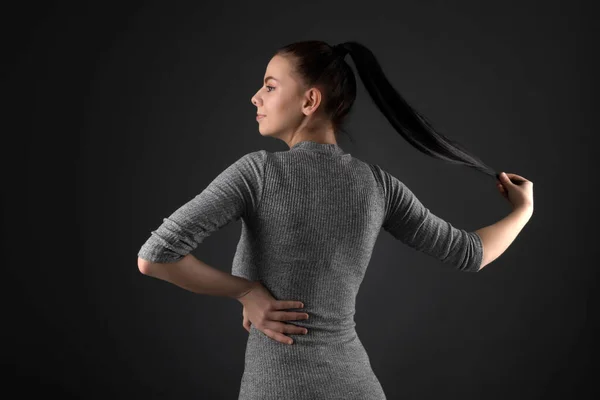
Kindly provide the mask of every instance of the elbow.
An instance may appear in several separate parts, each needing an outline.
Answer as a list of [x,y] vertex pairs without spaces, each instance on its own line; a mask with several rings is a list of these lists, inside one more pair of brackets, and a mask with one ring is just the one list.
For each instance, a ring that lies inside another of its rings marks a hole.
[[480,271],[485,267],[491,263],[489,262],[482,262],[482,263],[480,267],[477,271],[478,272]]
[[487,264],[485,260],[486,259],[482,259],[480,263],[475,268],[470,271],[474,272],[480,272]]
[[491,260],[486,257],[488,255],[484,252],[482,256],[481,264],[480,265],[476,272],[477,272],[481,271],[484,267],[491,263],[494,260]]
[[151,262],[142,258],[138,257],[138,263],[137,261],[139,271],[144,275],[149,275],[152,264]]
[[458,267],[458,270],[464,272],[471,273],[475,273],[479,272],[483,268],[483,264],[478,264],[480,265],[473,265],[466,267]]
[[481,262],[477,263],[474,261],[468,262],[470,263],[456,265],[456,268],[460,271],[464,272],[475,273],[481,271],[486,264],[485,265],[485,260],[481,260]]

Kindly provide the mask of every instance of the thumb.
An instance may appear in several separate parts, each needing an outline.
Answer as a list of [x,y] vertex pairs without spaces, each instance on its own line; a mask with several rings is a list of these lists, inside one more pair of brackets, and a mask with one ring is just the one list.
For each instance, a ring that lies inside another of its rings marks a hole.
[[502,184],[506,186],[512,186],[513,184],[507,175],[503,172],[499,174],[499,178]]

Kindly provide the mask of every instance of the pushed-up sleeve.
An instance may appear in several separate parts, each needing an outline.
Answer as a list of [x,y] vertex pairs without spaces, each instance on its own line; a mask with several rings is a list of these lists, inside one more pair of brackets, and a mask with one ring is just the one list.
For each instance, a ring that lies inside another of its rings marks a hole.
[[475,232],[469,232],[455,227],[450,223],[433,214],[429,209],[425,207],[408,187],[398,179],[377,165],[372,165],[382,189],[385,201],[385,215],[382,227],[394,237],[414,249],[436,258],[440,261],[451,265],[464,272],[478,272],[483,258],[483,244],[479,235]]
[[151,235],[138,252],[138,257],[154,263],[171,263],[176,262],[191,252],[207,237],[232,221],[251,215],[257,209],[263,190],[264,167],[267,155],[263,149],[243,156],[224,170],[200,193],[176,210],[167,218],[163,218],[163,222],[156,230],[151,231]]

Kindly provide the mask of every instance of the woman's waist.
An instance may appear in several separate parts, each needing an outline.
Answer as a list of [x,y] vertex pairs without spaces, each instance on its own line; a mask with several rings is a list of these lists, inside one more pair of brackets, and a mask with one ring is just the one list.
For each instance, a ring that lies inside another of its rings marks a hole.
[[307,334],[297,333],[299,334],[282,332],[286,336],[294,340],[292,345],[282,343],[268,336],[251,324],[251,330],[249,336],[249,340],[255,340],[258,344],[262,341],[267,343],[271,342],[278,346],[280,345],[289,347],[300,346],[304,346],[317,347],[322,346],[327,348],[347,346],[354,344],[357,339],[357,333],[355,329],[355,324],[353,320],[344,324],[337,325],[316,323],[309,320],[287,321],[280,321],[286,324],[306,328]]
[[252,327],[248,338],[245,356],[246,366],[250,366],[254,369],[267,369],[306,368],[311,369],[319,367],[336,369],[342,366],[346,368],[352,368],[358,364],[369,365],[369,358],[355,330],[344,332],[298,335],[286,334],[295,341],[291,345],[282,343],[271,338],[256,328]]

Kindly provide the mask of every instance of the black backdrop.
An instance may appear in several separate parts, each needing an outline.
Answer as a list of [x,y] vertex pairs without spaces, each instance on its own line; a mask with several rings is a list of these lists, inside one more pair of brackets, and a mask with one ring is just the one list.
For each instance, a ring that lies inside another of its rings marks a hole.
[[[591,172],[597,132],[592,116],[596,107],[592,2],[417,2],[353,4],[347,2],[206,4],[169,2],[21,5],[6,6],[2,14],[3,46],[3,246],[6,283],[3,362],[9,371],[3,388],[23,395],[37,392],[69,398],[236,399],[243,369],[245,340],[240,304],[230,299],[198,295],[139,273],[136,252],[161,220],[204,188],[219,173],[244,153],[262,149],[281,152],[287,145],[259,135],[250,98],[259,89],[269,57],[276,48],[298,40],[361,41],[376,54],[391,82],[443,132],[459,141],[493,168],[522,175],[534,182],[535,208],[533,217],[505,254],[477,274],[462,274],[399,244],[386,234],[381,234],[357,301],[357,330],[389,399],[476,399],[589,398],[597,392],[590,372],[598,350],[591,341],[597,329],[597,223],[596,174]],[[355,141],[339,143],[355,157],[379,164],[404,181],[434,213],[470,231],[500,220],[510,209],[490,178],[468,168],[446,165],[417,152],[394,131],[370,100],[357,75],[359,91],[349,130]],[[232,223],[206,240],[193,254],[213,266],[229,272],[241,226]]]

